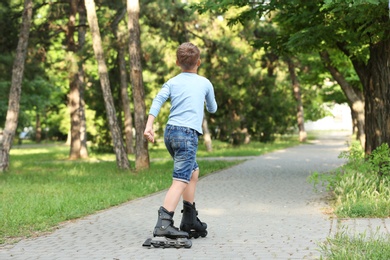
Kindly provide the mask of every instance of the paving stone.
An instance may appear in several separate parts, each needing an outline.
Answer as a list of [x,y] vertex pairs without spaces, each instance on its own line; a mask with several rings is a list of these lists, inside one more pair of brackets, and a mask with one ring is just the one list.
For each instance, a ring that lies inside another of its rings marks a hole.
[[[157,217],[157,211],[163,200],[165,192],[158,193],[64,224],[52,233],[35,238],[22,240],[14,245],[8,245],[0,248],[0,260],[65,259],[107,259],[116,260],[139,259],[320,259],[319,244],[342,230],[347,229],[354,233],[378,231],[389,235],[390,219],[333,219],[324,214],[326,191],[315,192],[306,179],[314,171],[324,172],[336,168],[344,163],[338,156],[346,147],[346,134],[323,137],[312,144],[306,144],[256,157],[247,157],[247,162],[207,176],[201,179],[198,184],[196,201],[200,219],[208,224],[208,237],[192,240],[193,246],[189,249],[166,249],[146,248],[141,246],[145,239],[151,236]],[[174,217],[176,226],[180,226],[180,204]]]

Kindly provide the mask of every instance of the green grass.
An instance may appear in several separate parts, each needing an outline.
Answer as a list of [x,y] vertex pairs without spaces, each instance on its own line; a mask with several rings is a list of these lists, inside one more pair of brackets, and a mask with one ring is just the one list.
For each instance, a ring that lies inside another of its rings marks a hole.
[[[114,154],[97,154],[91,153],[88,160],[68,161],[69,147],[57,144],[16,146],[11,151],[10,168],[8,172],[0,174],[0,230],[0,244],[11,243],[25,237],[29,237],[42,232],[50,231],[60,223],[69,220],[74,219],[141,197],[166,189],[170,186],[172,180],[171,175],[173,165],[168,153],[160,142],[150,149],[151,164],[150,169],[138,172],[130,171],[121,171],[117,169]],[[293,138],[289,140],[281,140],[272,144],[255,143],[239,147],[235,147],[219,142],[213,142],[215,152],[207,153],[200,143],[198,157],[212,157],[257,155],[298,144]],[[198,160],[201,170],[201,177],[242,162],[238,159],[233,161],[217,160]],[[132,166],[134,166],[134,156],[129,156]]]
[[[199,141],[199,148],[197,154],[197,158],[208,157],[226,157],[257,156],[274,151],[298,145],[299,143],[297,136],[291,135],[287,136],[279,136],[274,143],[269,143],[251,142],[248,144],[244,144],[239,146],[235,146],[229,143],[213,140],[212,147],[213,145],[213,152],[207,152],[204,145],[202,143],[201,138]],[[169,158],[169,155],[166,151],[164,144],[162,140],[158,140],[154,145],[150,145],[150,150],[153,158]]]
[[345,233],[345,232],[341,232],[336,234],[334,238],[330,238],[324,243],[320,246],[321,248],[322,255],[321,259],[338,260],[353,260],[357,259],[362,260],[379,260],[390,259],[390,236],[383,236],[375,235],[372,237],[367,237],[366,234],[360,234],[352,236]]
[[332,192],[333,198],[333,210],[337,217],[344,218],[375,217],[377,218],[390,217],[390,172],[387,168],[390,161],[390,149],[385,147],[373,152],[370,156],[365,157],[359,143],[353,143],[349,151],[341,153],[340,157],[347,159],[347,163],[341,167],[330,172],[321,174],[317,172],[312,174],[309,179],[315,186],[319,184],[326,185],[328,190]]
[[[86,163],[54,163],[46,162],[41,165],[37,163],[26,172],[25,170],[14,173],[10,172],[0,177],[2,203],[0,207],[2,227],[4,234],[3,239],[22,236],[29,236],[31,232],[46,231],[60,222],[84,216],[93,212],[162,190],[170,186],[171,180],[172,163],[168,161],[152,162],[150,170],[137,173],[118,171],[114,162]],[[206,162],[199,162],[204,174],[230,166],[238,162]]]
[[[347,163],[341,167],[331,172],[325,173],[314,173],[309,179],[315,186],[319,184],[325,185],[332,195],[331,202],[335,215],[340,218],[386,218],[390,216],[390,175],[389,170],[390,152],[388,147],[381,147],[366,158],[364,152],[357,142],[353,142],[348,152],[341,153],[339,157],[347,159]],[[368,237],[364,234],[359,234],[352,236],[345,232],[341,232],[336,234],[334,238],[328,238],[327,242],[320,245],[322,259],[349,260],[360,259],[375,260],[390,259],[390,235],[375,235]]]

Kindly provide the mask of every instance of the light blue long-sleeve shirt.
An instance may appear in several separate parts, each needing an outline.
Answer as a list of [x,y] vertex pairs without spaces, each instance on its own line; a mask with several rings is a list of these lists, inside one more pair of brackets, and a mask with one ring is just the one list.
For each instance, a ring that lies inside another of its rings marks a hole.
[[207,111],[214,114],[217,110],[217,103],[216,103],[214,91],[212,83],[206,78],[194,73],[183,72],[168,80],[162,87],[162,88],[153,100],[149,113],[156,118],[162,106],[167,100],[169,98],[171,102],[171,106],[170,113],[167,124],[192,128],[202,135],[203,133],[202,128],[202,124],[204,113],[204,108],[205,102]]

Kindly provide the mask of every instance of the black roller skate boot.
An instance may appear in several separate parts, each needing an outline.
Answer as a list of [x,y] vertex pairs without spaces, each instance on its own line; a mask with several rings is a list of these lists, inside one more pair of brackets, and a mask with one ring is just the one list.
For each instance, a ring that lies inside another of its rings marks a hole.
[[173,218],[174,212],[168,212],[164,207],[160,207],[158,211],[158,218],[153,234],[154,237],[148,239],[144,242],[143,246],[148,246],[148,247],[152,246],[157,248],[161,247],[162,248],[170,248],[168,247],[177,248],[189,248],[193,245],[190,239],[189,241],[189,235],[186,231],[181,231],[173,225],[174,223]]
[[199,236],[204,237],[206,237],[208,232],[207,231],[207,224],[203,222],[200,221],[198,217],[197,218],[198,213],[195,207],[195,203],[191,204],[191,203],[187,201],[183,201],[183,209],[181,212],[183,213],[181,222],[180,227],[181,230],[188,232],[190,238],[198,238]]
[[153,234],[155,237],[159,237],[162,236],[173,239],[180,238],[187,238],[189,237],[188,233],[184,231],[180,231],[178,228],[173,225],[174,223],[173,218],[174,212],[168,212],[164,207],[160,207],[158,211],[158,218]]

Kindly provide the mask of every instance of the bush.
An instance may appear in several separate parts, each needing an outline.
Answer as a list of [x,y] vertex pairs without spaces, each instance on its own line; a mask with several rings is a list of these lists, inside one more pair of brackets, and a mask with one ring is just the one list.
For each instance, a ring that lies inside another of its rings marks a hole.
[[389,147],[387,143],[384,143],[372,152],[371,156],[369,157],[368,162],[374,172],[378,173],[381,176],[390,176],[390,151]]

